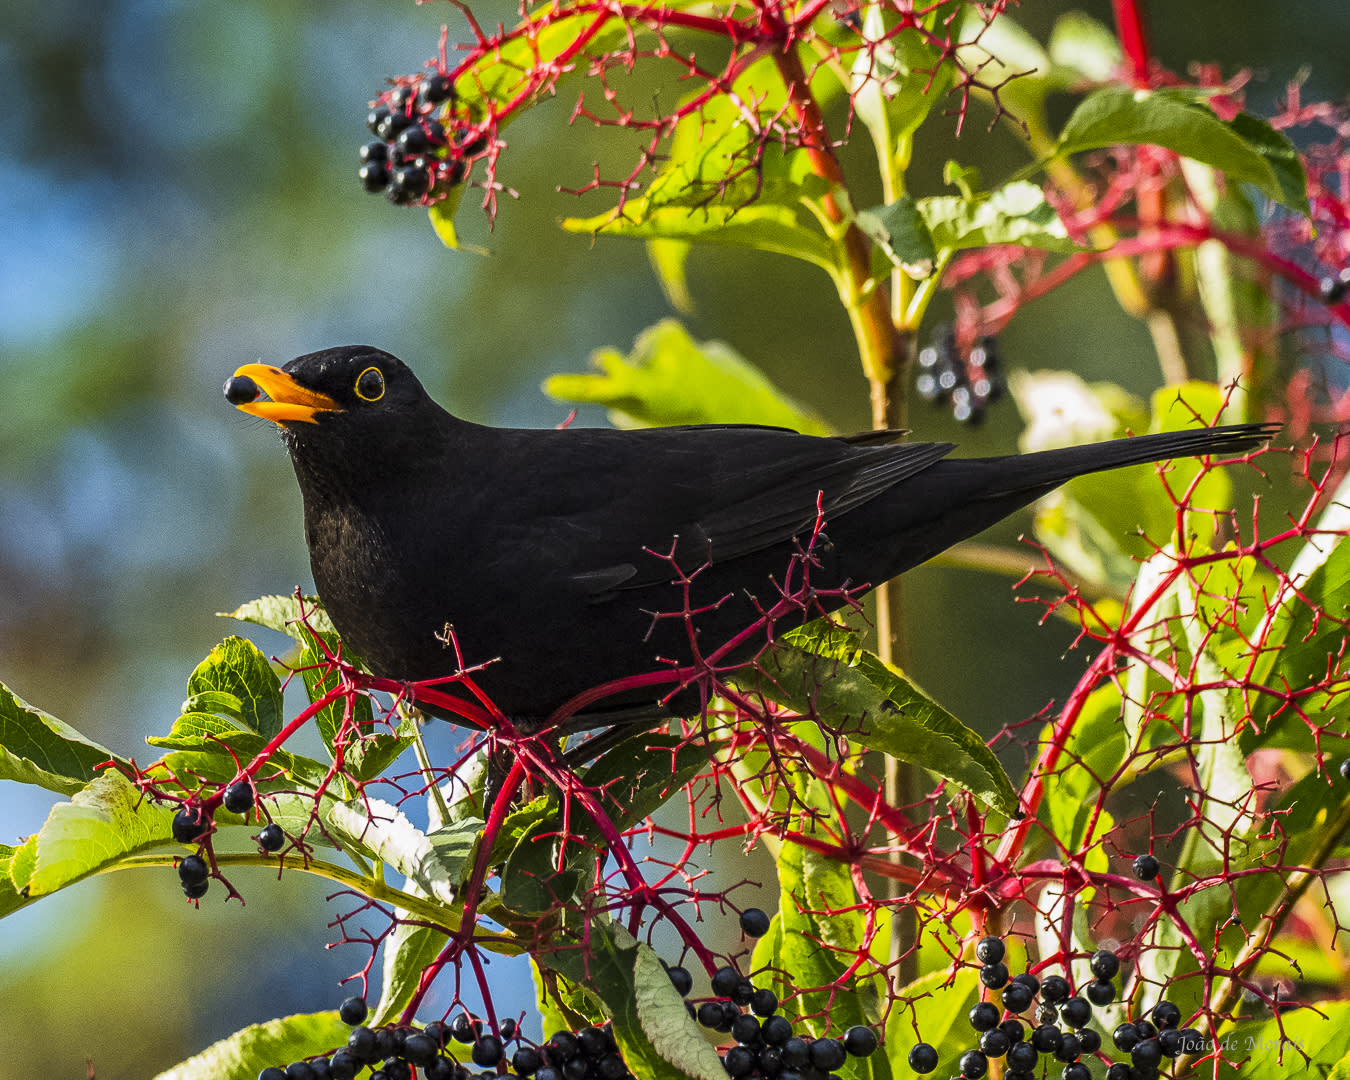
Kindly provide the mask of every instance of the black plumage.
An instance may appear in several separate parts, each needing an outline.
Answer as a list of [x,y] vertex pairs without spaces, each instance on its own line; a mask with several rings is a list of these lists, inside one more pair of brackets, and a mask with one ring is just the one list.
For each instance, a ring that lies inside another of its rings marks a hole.
[[[1239,453],[1259,446],[1275,428],[1258,424],[1159,434],[1004,458],[952,459],[952,444],[896,443],[897,432],[826,438],[755,426],[701,426],[630,431],[498,429],[465,422],[436,405],[402,361],[373,347],[349,346],[301,356],[281,368],[245,364],[225,386],[232,404],[279,423],[303,494],[306,537],[317,590],[345,642],[379,675],[411,681],[449,675],[457,668],[443,631],[451,624],[467,664],[495,661],[475,678],[505,714],[521,722],[540,721],[573,696],[610,680],[662,668],[662,659],[689,660],[685,627],[677,620],[653,621],[652,612],[678,612],[686,605],[667,554],[694,577],[694,606],[725,602],[695,619],[701,645],[712,648],[755,619],[754,596],[772,602],[776,586],[816,522],[819,498],[829,535],[811,579],[817,589],[877,584],[913,567],[1080,474],[1187,455]],[[605,704],[628,707],[653,703],[668,686]]]

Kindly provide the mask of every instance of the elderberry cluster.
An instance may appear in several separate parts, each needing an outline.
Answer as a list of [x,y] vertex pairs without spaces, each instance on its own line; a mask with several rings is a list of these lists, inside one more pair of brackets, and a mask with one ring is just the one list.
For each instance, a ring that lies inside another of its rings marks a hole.
[[516,1075],[534,1080],[632,1080],[632,1075],[621,1057],[611,1027],[592,1027],[575,1032],[563,1031],[552,1033],[540,1047],[522,1046],[512,1058],[511,1065]]
[[458,121],[446,113],[440,120],[433,115],[455,97],[451,78],[442,72],[428,74],[416,85],[401,85],[388,92],[368,113],[367,124],[376,139],[361,147],[358,177],[365,191],[385,194],[394,204],[403,205],[418,201],[437,188],[450,188],[463,180],[470,160],[486,147],[486,137],[472,124]]
[[1209,1052],[1209,1041],[1195,1028],[1180,1029],[1181,1011],[1174,1003],[1162,999],[1145,1018],[1120,1024],[1113,1032],[1112,1039],[1117,1050],[1130,1055],[1130,1063],[1116,1062],[1109,1066],[1106,1074],[1107,1080],[1154,1080],[1159,1074],[1159,1068],[1164,1058],[1172,1059],[1182,1055],[1201,1055]]
[[949,405],[956,420],[962,423],[977,423],[982,420],[987,406],[1001,397],[1004,389],[996,340],[992,335],[979,338],[964,357],[959,354],[954,328],[949,324],[944,324],[935,330],[932,343],[919,352],[915,388],[920,398],[932,403]]
[[[204,844],[212,831],[212,819],[203,805],[193,802],[182,805],[171,822],[171,834],[176,842],[183,844]],[[211,867],[199,852],[188,856],[179,861],[177,868],[184,895],[195,902],[207,893],[211,872]],[[252,784],[245,779],[226,786],[221,796],[221,805],[231,813],[247,815],[255,808],[256,798]],[[270,823],[262,829],[256,839],[266,852],[277,852],[285,843],[285,833],[274,823]]]

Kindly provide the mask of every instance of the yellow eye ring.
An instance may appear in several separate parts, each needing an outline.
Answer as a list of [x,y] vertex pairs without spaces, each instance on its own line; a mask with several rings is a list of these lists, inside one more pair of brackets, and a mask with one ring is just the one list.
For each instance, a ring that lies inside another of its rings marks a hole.
[[354,385],[354,393],[363,400],[373,402],[382,398],[385,392],[385,383],[383,375],[378,367],[372,366],[363,370],[358,376]]

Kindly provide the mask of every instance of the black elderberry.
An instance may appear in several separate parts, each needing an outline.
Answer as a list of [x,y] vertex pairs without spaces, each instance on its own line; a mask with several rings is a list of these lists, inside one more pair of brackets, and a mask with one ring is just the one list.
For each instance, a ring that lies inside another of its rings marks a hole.
[[1046,1024],[1036,1028],[1031,1035],[1031,1043],[1036,1050],[1043,1053],[1053,1053],[1060,1047],[1063,1035],[1058,1028],[1050,1024]]
[[1139,1019],[1134,1025],[1140,1040],[1144,1040],[1155,1038],[1158,1033],[1158,1029],[1149,1021],[1145,1019]]
[[1169,1057],[1176,1057],[1180,1052],[1181,1036],[1179,1031],[1173,1027],[1159,1031],[1158,1042],[1163,1054]]
[[721,1021],[713,1029],[723,1033],[729,1033],[732,1025],[741,1012],[740,1008],[732,1002],[728,1001],[719,1003],[722,1013]]
[[809,1048],[810,1062],[812,1066],[824,1072],[830,1072],[843,1066],[847,1058],[843,1045],[838,1039],[830,1038],[818,1038],[811,1043]]
[[1179,1007],[1169,1001],[1164,1000],[1159,1002],[1152,1010],[1150,1015],[1154,1024],[1161,1030],[1176,1028],[1181,1020],[1181,1013]]
[[1118,1062],[1110,1065],[1106,1072],[1106,1080],[1131,1080],[1131,1073],[1130,1066],[1123,1063]]
[[1062,1062],[1070,1063],[1078,1059],[1082,1054],[1081,1042],[1075,1033],[1071,1032],[1062,1033],[1060,1044],[1053,1052],[1055,1057]]
[[[504,1049],[501,1039],[494,1035],[486,1034],[480,1037],[473,1047],[471,1054],[471,1058],[474,1063],[485,1068],[495,1066],[504,1058]],[[409,1061],[413,1060],[409,1053]]]
[[252,810],[254,806],[254,792],[251,784],[247,781],[237,781],[226,788],[222,797],[222,804],[227,811],[240,815],[245,814]]
[[362,188],[369,193],[379,193],[384,191],[388,186],[391,175],[386,163],[373,161],[362,164],[358,170],[357,176]]
[[384,1061],[382,1068],[388,1080],[411,1080],[411,1068],[408,1063],[395,1057]]
[[700,1025],[710,1028],[715,1028],[722,1022],[723,1014],[720,1003],[714,1002],[705,1002],[699,1005],[697,1012],[697,1020]]
[[463,1044],[468,1044],[475,1041],[482,1027],[481,1020],[466,1013],[458,1013],[450,1024],[450,1029],[453,1039]]
[[1137,1043],[1130,1052],[1133,1063],[1137,1066],[1146,1068],[1157,1067],[1161,1061],[1163,1055],[1159,1040],[1155,1038],[1150,1038]]
[[412,124],[413,120],[402,110],[392,110],[382,116],[374,130],[376,136],[386,142],[393,142],[401,132]]
[[980,970],[979,980],[983,985],[992,989],[1000,989],[1008,983],[1009,975],[1007,966],[1001,962],[984,965]]
[[350,996],[339,1005],[339,1016],[343,1023],[353,1027],[363,1022],[366,1018],[368,1011],[367,1003],[364,998],[357,996]]
[[515,1019],[508,1017],[500,1022],[498,1026],[498,1033],[503,1040],[508,1041],[515,1037],[517,1030],[517,1023]]
[[783,1064],[790,1069],[795,1069],[808,1064],[810,1058],[808,1042],[797,1036],[790,1036],[782,1045]]
[[758,1051],[757,1058],[757,1065],[760,1073],[767,1077],[776,1076],[782,1069],[782,1053],[781,1048],[774,1046],[761,1046]]
[[761,1017],[769,1017],[777,1011],[779,1003],[776,993],[768,988],[760,988],[754,990],[749,1003],[751,1009],[754,1014]]
[[979,1048],[988,1058],[999,1058],[1005,1055],[1010,1048],[1011,1044],[1007,1036],[1000,1030],[996,1028],[983,1033],[979,1041]]
[[743,1046],[737,1046],[728,1050],[723,1060],[723,1064],[726,1071],[731,1077],[740,1077],[746,1075],[755,1067],[755,1055],[751,1050]]
[[556,1065],[576,1057],[579,1049],[578,1040],[573,1033],[566,1031],[560,1031],[553,1034],[548,1040],[546,1045],[551,1063]]
[[760,1034],[764,1042],[771,1046],[784,1046],[792,1037],[792,1030],[790,1020],[780,1015],[772,1015],[762,1021]]
[[516,1051],[511,1062],[512,1070],[521,1077],[530,1077],[543,1066],[543,1059],[539,1052],[531,1047],[522,1047]]
[[198,900],[206,894],[209,888],[209,881],[201,881],[189,884],[184,883],[182,887],[183,892],[186,897],[191,900]]
[[732,1002],[739,1006],[748,1006],[754,997],[755,989],[749,979],[742,978],[729,996]]
[[279,850],[285,845],[286,839],[284,832],[279,825],[272,823],[264,827],[257,836],[258,844],[267,852],[275,852]]
[[1040,982],[1035,976],[1028,972],[1024,972],[1013,977],[1010,981],[1014,984],[1018,984],[1026,986],[1033,996],[1040,990]]
[[914,1045],[911,1049],[908,1056],[908,1063],[911,1069],[920,1074],[926,1074],[932,1072],[937,1066],[939,1060],[937,1050],[931,1045],[923,1041]]
[[1115,1046],[1119,1051],[1129,1053],[1141,1039],[1139,1033],[1133,1023],[1125,1022],[1116,1027],[1112,1035],[1112,1040]]
[[965,1052],[959,1060],[961,1075],[969,1080],[978,1080],[986,1074],[988,1070],[987,1058],[981,1051],[971,1049]]
[[977,944],[975,950],[976,958],[983,964],[990,964],[1002,961],[1005,955],[1005,947],[1003,941],[995,936],[988,936],[981,939]]
[[315,1071],[307,1061],[296,1061],[288,1065],[284,1071],[284,1076],[289,1080],[315,1080]]
[[204,882],[209,878],[210,870],[208,863],[200,855],[188,855],[179,863],[178,873],[183,886],[196,885]]
[[359,156],[361,163],[372,162],[386,162],[389,158],[389,145],[377,140],[365,144],[360,148]]
[[320,1057],[310,1061],[309,1064],[311,1068],[314,1080],[333,1080],[331,1071],[328,1059]]
[[444,128],[436,120],[425,120],[408,126],[400,132],[395,141],[395,148],[400,154],[415,155],[423,153],[445,143]]
[[206,817],[199,806],[181,808],[174,816],[171,826],[171,832],[174,840],[181,844],[191,844],[200,842],[209,830],[210,819]]
[[682,966],[667,968],[667,973],[673,986],[682,997],[687,995],[692,991],[693,981],[691,973]]
[[1007,1052],[1007,1062],[1010,1068],[1026,1070],[1034,1069],[1039,1059],[1039,1055],[1034,1046],[1026,1042],[1018,1042],[1011,1046]]
[[349,1036],[347,1046],[354,1056],[365,1062],[375,1061],[376,1053],[376,1036],[374,1031],[364,1026],[358,1026],[353,1029]]
[[611,1048],[605,1032],[599,1028],[592,1026],[583,1029],[577,1033],[578,1050],[580,1054],[592,1059],[597,1059],[607,1053]]
[[1157,878],[1160,867],[1158,860],[1153,856],[1148,854],[1144,854],[1136,857],[1132,865],[1132,872],[1139,881],[1149,881]]
[[753,1045],[761,1040],[761,1027],[759,1021],[752,1015],[740,1015],[733,1021],[730,1033],[737,1042],[746,1045]]
[[1085,1028],[1076,1032],[1080,1045],[1081,1053],[1085,1055],[1094,1054],[1101,1048],[1101,1037],[1099,1033],[1091,1029]]
[[551,1065],[543,1065],[534,1072],[535,1080],[562,1080],[562,1074],[559,1069]]
[[255,401],[262,392],[254,380],[246,376],[232,376],[225,381],[223,388],[225,398],[231,405],[238,405]]
[[847,1054],[856,1057],[867,1057],[874,1053],[879,1045],[875,1032],[869,1027],[861,1025],[856,1025],[846,1030],[842,1039],[842,1045]]
[[258,1080],[286,1080],[285,1072],[281,1068],[275,1067],[267,1067],[260,1071]]
[[1193,1055],[1207,1053],[1209,1048],[1205,1037],[1197,1030],[1193,1028],[1187,1028],[1179,1030],[1179,1051],[1184,1054]]
[[585,1058],[579,1055],[564,1062],[561,1069],[563,1080],[586,1080],[590,1071],[590,1062]]
[[423,1080],[457,1080],[461,1077],[467,1077],[467,1071],[463,1070],[451,1059],[438,1056],[422,1070]]
[[1087,1064],[1080,1062],[1075,1062],[1067,1065],[1062,1071],[1063,1080],[1090,1080],[1091,1074]]
[[599,1058],[595,1065],[595,1072],[599,1080],[620,1080],[629,1073],[622,1059],[617,1053],[608,1053]]
[[379,135],[381,128],[390,115],[391,110],[385,105],[381,104],[374,107],[368,112],[367,119],[367,125],[372,134]]
[[1091,971],[1100,980],[1110,980],[1118,973],[1120,965],[1119,960],[1115,953],[1107,950],[1100,950],[1093,955],[1089,964]]
[[416,93],[412,86],[396,86],[389,94],[388,100],[392,110],[406,112]]
[[352,1080],[363,1067],[363,1063],[358,1056],[349,1049],[343,1048],[334,1053],[330,1060],[330,1072],[333,1080]]
[[1022,1041],[1025,1037],[1025,1029],[1021,1021],[1015,1018],[1010,1018],[999,1023],[999,1028],[1009,1039],[1011,1043],[1017,1043]]
[[423,80],[418,92],[419,99],[423,104],[436,105],[444,102],[454,97],[454,91],[453,82],[447,74],[437,73]]
[[714,972],[711,981],[711,988],[714,995],[720,997],[730,997],[735,991],[741,980],[741,976],[733,967],[725,966]]
[[390,174],[388,185],[385,190],[388,198],[397,205],[404,205],[418,199],[430,189],[430,175],[426,169],[408,165],[396,167]]
[[1049,1004],[1054,1004],[1067,1000],[1071,992],[1070,986],[1066,979],[1057,975],[1052,975],[1047,977],[1041,982],[1040,993],[1042,1001]]
[[1074,996],[1068,999],[1060,1008],[1061,1019],[1069,1026],[1075,1028],[1082,1028],[1091,1020],[1092,1008],[1088,1001],[1081,997]]
[[382,1028],[375,1031],[375,1051],[379,1058],[387,1058],[397,1053],[399,1049],[396,1033],[392,1030],[387,1028]]
[[981,1001],[971,1008],[968,1017],[971,1027],[975,1030],[981,1032],[989,1031],[998,1025],[1001,1015],[999,1008],[991,1002]]
[[1339,766],[1339,772],[1342,778],[1350,782],[1350,758],[1346,758]]
[[984,418],[983,402],[974,395],[970,387],[963,385],[956,385],[951,392],[952,417],[959,423],[977,424]]
[[1085,997],[1092,1005],[1105,1006],[1115,999],[1115,988],[1113,983],[1106,979],[1098,979],[1089,982],[1084,990]]
[[1034,996],[1032,991],[1022,983],[1012,982],[1004,989],[1001,1000],[1004,1007],[1007,1011],[1014,1013],[1021,1013],[1030,1007]]
[[741,930],[747,936],[757,938],[761,937],[768,933],[770,926],[770,916],[761,909],[752,907],[744,910],[741,914],[739,920]]

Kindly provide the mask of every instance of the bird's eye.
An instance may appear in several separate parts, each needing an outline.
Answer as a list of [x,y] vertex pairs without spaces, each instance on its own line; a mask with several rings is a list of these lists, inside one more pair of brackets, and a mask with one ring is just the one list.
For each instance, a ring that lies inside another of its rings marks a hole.
[[385,389],[384,378],[379,368],[372,366],[363,370],[358,377],[355,384],[355,392],[357,396],[366,401],[377,401],[384,395]]

